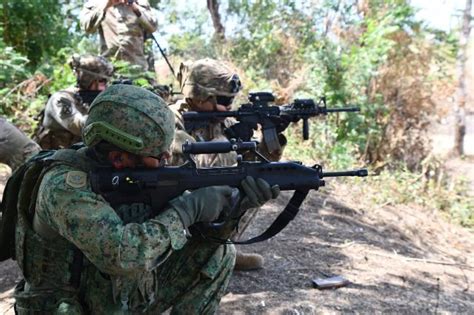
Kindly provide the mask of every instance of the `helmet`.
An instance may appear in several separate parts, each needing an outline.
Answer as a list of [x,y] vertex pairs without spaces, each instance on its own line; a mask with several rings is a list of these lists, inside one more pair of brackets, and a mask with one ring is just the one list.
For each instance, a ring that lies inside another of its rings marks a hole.
[[142,156],[149,156],[158,157],[163,151],[168,151],[174,136],[174,115],[165,102],[157,95],[143,88],[131,85],[117,84],[109,87],[95,98],[89,110],[89,114],[83,130],[83,139],[85,144],[90,147],[95,145],[102,141],[110,143],[125,151]]
[[85,56],[73,55],[69,63],[69,64],[75,73],[79,87],[82,89],[88,89],[94,80],[99,80],[103,79],[108,80],[112,76],[114,69],[112,65],[105,58],[101,56],[83,55]]
[[213,59],[205,58],[192,63],[185,63],[181,64],[178,78],[182,92],[186,98],[190,98],[196,100],[205,101],[212,97],[218,98],[219,97],[227,98],[231,100],[236,96],[241,89],[242,85],[239,76],[228,66],[224,63]]

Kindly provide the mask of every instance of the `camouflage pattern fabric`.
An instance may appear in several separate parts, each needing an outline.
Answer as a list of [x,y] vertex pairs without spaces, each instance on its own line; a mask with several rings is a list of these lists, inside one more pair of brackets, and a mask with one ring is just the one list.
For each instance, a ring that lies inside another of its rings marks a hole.
[[215,59],[205,58],[192,63],[182,63],[177,76],[183,95],[189,99],[204,101],[211,97],[215,97],[217,95],[232,97],[236,96],[242,87],[239,77],[230,67],[221,61],[213,60]]
[[174,116],[172,112],[167,109],[167,104],[158,96],[152,92],[136,86],[124,84],[116,84],[109,87],[95,99],[90,108],[89,116],[84,131],[84,141],[86,145],[91,146],[104,139],[100,138],[100,136],[92,137],[95,122],[115,122],[114,126],[119,128],[123,132],[140,139],[143,145],[140,149],[131,149],[123,147],[120,142],[113,139],[107,139],[108,141],[129,152],[143,156],[159,156],[163,151],[168,151],[173,139],[174,131]]
[[[178,212],[184,210],[171,201],[172,207],[165,209],[156,216],[149,219],[150,206],[145,204],[120,205],[113,208],[99,195],[93,192],[88,174],[96,167],[108,162],[98,162],[98,152],[86,147],[77,151],[71,150],[60,150],[55,153],[52,166],[43,171],[35,186],[29,180],[22,181],[19,197],[18,222],[16,227],[15,250],[16,258],[25,278],[15,290],[16,310],[19,314],[44,313],[89,314],[156,314],[171,308],[171,314],[213,314],[228,283],[235,261],[235,248],[231,245],[223,245],[193,237],[187,233]],[[158,96],[139,87],[128,85],[114,85],[106,90],[94,100],[84,130],[84,141],[93,147],[97,141],[119,138],[111,143],[121,148],[136,140],[146,144],[135,153],[147,156],[157,155],[169,147],[174,135],[174,116]],[[227,238],[230,233],[226,230],[215,237]],[[80,273],[77,268],[83,261]]]
[[[124,215],[149,211],[148,206],[137,204],[113,208],[99,195],[92,192],[87,172],[80,168],[59,164],[48,170],[39,184],[32,227],[20,217],[17,229],[17,258],[27,282],[19,285],[15,291],[16,309],[19,314],[30,314],[32,310],[47,313],[61,312],[75,314],[130,314],[134,313],[157,314],[171,307],[171,314],[214,314],[227,285],[234,265],[235,251],[232,245],[226,246],[186,237],[183,226],[176,211],[171,208],[165,210],[155,217],[144,221]],[[86,258],[78,289],[70,284],[70,266],[73,259],[73,246],[79,248]],[[79,166],[84,157],[79,156],[75,158]]]
[[[211,123],[205,128],[193,131],[191,134],[186,133],[182,116],[183,112],[190,110],[190,106],[184,101],[180,101],[168,107],[175,113],[176,128],[175,138],[171,148],[172,157],[171,160],[171,165],[180,165],[184,163],[186,159],[182,152],[182,146],[186,141],[229,141],[224,134],[225,128],[229,127],[236,123],[234,119],[228,118],[219,123]],[[235,166],[237,155],[234,151],[229,153],[207,154],[199,154],[194,157],[198,167]],[[245,231],[248,226],[257,213],[260,208],[253,208],[246,211],[239,222],[239,229],[234,234],[233,239],[237,241]],[[259,143],[257,150],[267,158],[272,161],[277,161],[281,158],[284,146],[281,151],[270,154],[263,140],[263,135],[260,134]],[[255,156],[251,154],[246,154],[243,159],[250,160],[256,160]]]
[[99,32],[101,47],[101,55],[107,58],[113,57],[130,62],[132,64],[141,66],[145,70],[149,67],[144,53],[144,39],[146,33],[153,33],[157,28],[157,20],[153,13],[147,0],[135,0],[141,14],[139,17],[125,4],[121,4],[105,9],[108,0],[90,0],[85,4],[80,16],[80,24],[86,33],[92,33]]
[[0,117],[0,162],[8,165],[13,171],[30,157],[34,155],[40,151],[40,147],[13,125],[7,121],[2,117]]
[[34,138],[43,149],[58,149],[67,148],[77,142],[81,141],[81,132],[87,117],[87,113],[89,104],[83,103],[81,98],[77,94],[78,89],[72,87],[65,90],[54,93],[49,99],[45,107],[43,119],[40,127]]
[[75,73],[79,87],[84,90],[88,90],[93,82],[93,81],[102,79],[109,80],[113,74],[114,69],[112,64],[109,63],[105,58],[101,56],[85,55],[78,55],[74,54],[71,58],[68,65],[72,68]]
[[[207,127],[200,130],[194,130],[190,135],[186,133],[182,117],[182,113],[188,110],[196,110],[196,105],[201,101],[209,101],[217,105],[217,96],[234,97],[238,94],[242,87],[239,77],[233,69],[222,61],[206,58],[190,63],[183,63],[180,67],[178,78],[185,100],[170,106],[176,117],[176,133],[175,140],[172,146],[172,165],[179,165],[185,162],[185,158],[181,151],[182,144],[186,141],[228,141],[224,134],[224,130],[237,122],[234,119],[228,118],[218,123],[210,123]],[[234,151],[229,153],[213,154],[201,154],[194,157],[198,167],[227,166],[235,165],[237,155]],[[234,232],[233,239],[238,240],[257,213],[260,208],[253,208],[246,211],[239,221],[239,230]],[[275,161],[280,160],[283,152],[284,144],[279,152],[270,153],[267,147],[263,134],[259,134],[257,138],[259,144],[257,150],[270,160]],[[244,155],[244,159],[249,160],[255,160],[257,157],[252,153]],[[286,138],[282,134],[278,136],[286,143]]]
[[[226,119],[222,122],[218,124],[211,124],[206,128],[196,130],[190,135],[185,132],[183,119],[181,113],[189,109],[189,107],[184,101],[180,101],[175,104],[168,107],[175,113],[176,131],[175,139],[171,147],[172,158],[171,161],[171,165],[182,165],[186,160],[185,156],[182,153],[182,146],[185,142],[187,140],[191,142],[200,141],[228,141],[223,132],[226,126],[229,126],[234,122],[230,119]],[[212,154],[199,154],[194,157],[198,167],[231,166],[236,163],[237,154],[233,151],[228,153]]]

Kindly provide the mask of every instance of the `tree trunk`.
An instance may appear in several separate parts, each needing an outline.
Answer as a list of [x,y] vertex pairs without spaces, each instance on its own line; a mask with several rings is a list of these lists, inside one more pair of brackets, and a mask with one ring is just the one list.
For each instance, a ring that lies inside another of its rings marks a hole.
[[464,140],[466,128],[466,118],[465,107],[467,95],[466,84],[466,72],[467,50],[471,27],[471,20],[472,0],[466,0],[465,9],[463,15],[462,27],[459,40],[459,50],[457,58],[457,65],[458,81],[456,106],[455,111],[456,119],[454,147],[454,153],[459,156],[464,155]]
[[225,29],[221,21],[221,18],[219,12],[219,1],[217,0],[207,0],[207,6],[210,13],[215,31],[215,37],[220,41],[224,41],[225,39]]

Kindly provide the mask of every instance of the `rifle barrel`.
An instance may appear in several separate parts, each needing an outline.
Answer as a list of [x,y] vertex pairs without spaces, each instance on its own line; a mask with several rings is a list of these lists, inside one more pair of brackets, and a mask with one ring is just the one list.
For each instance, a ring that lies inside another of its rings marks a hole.
[[358,107],[347,107],[345,108],[328,108],[325,110],[327,113],[334,112],[356,112],[360,111],[360,108]]
[[356,169],[358,170],[344,171],[326,172],[322,172],[321,176],[322,178],[329,177],[343,177],[347,176],[364,177],[368,176],[368,172],[367,169]]

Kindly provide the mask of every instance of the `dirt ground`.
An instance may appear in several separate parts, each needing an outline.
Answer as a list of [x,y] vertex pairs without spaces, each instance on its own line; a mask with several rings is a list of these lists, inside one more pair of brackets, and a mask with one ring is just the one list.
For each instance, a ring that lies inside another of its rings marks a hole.
[[[265,242],[241,248],[244,252],[260,252],[265,258],[265,268],[259,271],[235,273],[220,306],[219,314],[266,314],[375,313],[441,313],[474,314],[474,240],[472,232],[450,223],[435,210],[425,209],[410,205],[396,206],[388,204],[374,204],[366,198],[362,179],[324,188],[321,192],[312,192],[304,204],[299,214],[282,233]],[[21,278],[13,261],[0,264],[0,313],[13,314],[11,307],[11,296],[13,285]],[[269,225],[290,197],[292,193],[283,193],[280,198],[264,207],[247,234],[254,235]],[[315,278],[323,278],[339,274],[352,282],[347,287],[320,291],[312,287],[311,280]]]

